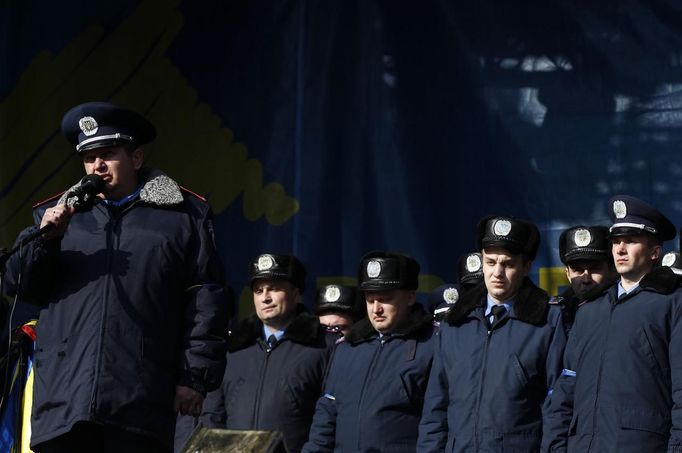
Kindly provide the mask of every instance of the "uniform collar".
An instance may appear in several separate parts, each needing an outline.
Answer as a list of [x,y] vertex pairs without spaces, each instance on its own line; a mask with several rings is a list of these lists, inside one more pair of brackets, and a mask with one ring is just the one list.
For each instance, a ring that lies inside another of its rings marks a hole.
[[[540,326],[546,324],[549,305],[549,296],[545,291],[538,287],[526,276],[520,289],[514,298],[513,311],[512,315],[517,319],[530,324]],[[465,322],[476,308],[484,307],[486,302],[487,292],[484,281],[465,294],[450,310],[445,317],[445,321],[451,325],[458,325]]]
[[502,302],[501,304],[496,303],[488,293],[486,298],[487,304],[485,312],[485,317],[491,316],[492,308],[497,305],[501,305],[505,307],[507,311],[507,313],[511,312],[511,308],[515,298],[511,298]]

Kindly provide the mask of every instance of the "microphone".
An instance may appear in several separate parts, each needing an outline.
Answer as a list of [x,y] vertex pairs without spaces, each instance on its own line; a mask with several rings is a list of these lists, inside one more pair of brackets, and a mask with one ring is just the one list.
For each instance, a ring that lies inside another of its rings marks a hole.
[[[70,190],[67,194],[67,200],[70,198],[75,198],[72,205],[76,211],[83,211],[92,208],[96,195],[104,190],[105,184],[103,180],[99,175],[93,174],[89,174],[81,179],[79,185]],[[0,249],[0,271],[11,256],[32,241],[55,228],[53,222],[28,234],[11,250],[7,253],[4,249]]]
[[88,174],[82,178],[78,186],[77,186],[70,192],[74,196],[81,197],[87,194],[93,196],[103,191],[105,186],[103,179],[99,175],[93,174]]
[[103,180],[99,175],[93,174],[88,174],[82,178],[78,186],[77,186],[71,190],[67,198],[76,198],[73,205],[76,210],[85,210],[91,207],[96,195],[104,190],[105,184]]

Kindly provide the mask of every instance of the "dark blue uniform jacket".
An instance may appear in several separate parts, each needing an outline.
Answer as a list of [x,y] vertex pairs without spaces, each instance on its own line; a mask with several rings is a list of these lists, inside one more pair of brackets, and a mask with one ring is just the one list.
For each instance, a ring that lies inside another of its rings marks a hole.
[[429,452],[441,451],[454,452],[534,452],[540,450],[543,433],[543,416],[548,396],[561,372],[566,339],[560,307],[548,304],[548,295],[526,278],[507,316],[490,327],[484,316],[487,292],[483,283],[471,291],[452,308],[441,327],[434,353],[434,363],[427,391],[419,435],[418,451]]
[[303,449],[307,452],[414,452],[425,391],[432,362],[432,316],[424,314],[421,308],[414,308],[405,326],[399,331],[380,339],[378,333],[367,318],[358,322],[336,349],[325,388],[325,394],[318,401],[309,441]]
[[[37,328],[34,397],[32,411],[32,446],[67,432],[76,422],[83,421],[115,425],[159,440],[172,446],[175,421],[173,405],[176,386],[180,384],[202,391],[217,387],[222,376],[226,346],[226,308],[223,290],[223,271],[214,247],[211,209],[205,201],[181,190],[173,180],[157,171],[142,174],[145,182],[140,197],[119,209],[111,210],[103,203],[96,204],[91,210],[74,214],[63,237],[45,241],[40,239],[25,248],[21,264],[18,253],[9,261],[8,292],[17,291],[24,300],[43,306]],[[39,223],[45,209],[58,201],[38,206],[34,220]],[[22,271],[21,288],[16,288],[20,267]],[[21,237],[37,227],[30,227]]]
[[283,434],[287,449],[291,452],[298,452],[307,439],[317,399],[320,395],[325,374],[333,346],[334,337],[325,333],[316,316],[301,311],[286,330],[282,339],[271,350],[263,339],[263,324],[255,315],[243,321],[229,340],[226,371],[221,387],[207,396],[201,421],[204,426],[229,429],[276,430]]
[[550,451],[594,452],[609,453],[682,451],[682,293],[677,276],[668,268],[660,268],[644,277],[638,288],[618,299],[616,284],[593,300],[581,306],[578,311],[566,352],[564,372],[556,387],[551,403],[550,425],[552,433]]

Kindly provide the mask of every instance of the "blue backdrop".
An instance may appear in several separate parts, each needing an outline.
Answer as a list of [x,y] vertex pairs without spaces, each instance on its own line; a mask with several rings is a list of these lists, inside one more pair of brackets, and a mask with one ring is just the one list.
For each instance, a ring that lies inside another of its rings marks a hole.
[[[295,253],[309,268],[308,289],[330,281],[350,282],[361,255],[374,248],[402,249],[422,263],[422,292],[454,278],[457,256],[474,249],[474,229],[479,217],[492,213],[516,215],[537,222],[544,236],[532,276],[554,294],[562,283],[557,241],[561,229],[576,224],[608,224],[606,201],[615,193],[629,193],[655,204],[677,224],[682,224],[682,161],[679,156],[682,95],[682,5],[675,1],[528,1],[284,0],[158,0],[103,2],[80,1],[4,0],[0,5],[0,245],[10,246],[19,230],[30,222],[30,205],[80,179],[80,161],[58,130],[62,114],[75,103],[109,99],[145,113],[158,127],[159,139],[147,148],[150,163],[167,171],[182,184],[208,196],[216,213],[217,241],[229,281],[248,306],[244,285],[248,260],[265,251]],[[678,249],[677,240],[665,249]]]

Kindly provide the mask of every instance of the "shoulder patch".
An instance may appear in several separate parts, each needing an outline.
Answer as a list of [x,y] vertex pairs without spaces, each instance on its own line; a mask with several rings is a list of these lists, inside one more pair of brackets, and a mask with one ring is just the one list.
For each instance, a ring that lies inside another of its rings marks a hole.
[[179,185],[181,192],[189,194],[200,200],[204,202],[207,202],[207,199],[204,197],[196,193],[185,187]]
[[35,209],[47,203],[55,200],[61,197],[66,191],[62,191],[49,197],[46,199],[38,202],[33,205],[32,208]]

